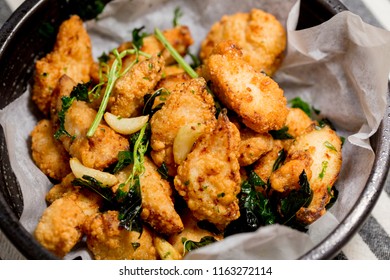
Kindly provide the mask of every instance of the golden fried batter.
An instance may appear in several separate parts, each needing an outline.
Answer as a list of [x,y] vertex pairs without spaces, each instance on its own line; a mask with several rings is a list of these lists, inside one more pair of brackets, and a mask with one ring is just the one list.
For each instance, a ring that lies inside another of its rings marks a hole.
[[31,133],[31,143],[32,157],[35,163],[45,175],[57,180],[60,180],[67,175],[70,171],[69,160],[69,156],[62,144],[62,143],[54,138],[54,132],[52,127],[51,120],[43,119],[36,125]]
[[153,260],[157,258],[156,250],[153,244],[153,237],[151,231],[146,227],[143,228],[142,234],[134,231],[129,231],[119,226],[118,211],[109,211],[105,213],[99,213],[88,218],[85,223],[83,228],[87,238],[87,244],[89,249],[97,260],[128,260],[132,259],[141,260]]
[[288,113],[287,102],[283,94],[283,90],[269,77],[258,72],[246,62],[242,58],[242,52],[233,41],[225,41],[218,44],[209,58],[206,63],[205,72],[206,76],[211,82],[212,90],[224,105],[236,112],[244,124],[253,130],[260,133],[268,132],[270,130],[277,130],[283,127]]
[[325,206],[329,203],[332,194],[330,189],[334,184],[338,177],[341,167],[342,160],[341,145],[341,141],[333,129],[327,126],[320,128],[314,124],[307,128],[306,132],[296,138],[296,139],[288,151],[289,154],[301,154],[308,153],[312,162],[309,167],[308,173],[309,173],[308,180],[313,193],[313,198],[310,204],[307,208],[302,208],[295,214],[298,221],[304,224],[310,224],[326,213]]
[[[171,234],[179,232],[183,229],[183,224],[174,207],[172,196],[172,190],[170,184],[160,176],[154,163],[145,156],[144,161],[145,172],[140,177],[142,204],[141,218],[150,225],[154,229],[158,232],[164,234]],[[130,165],[116,174],[120,183],[124,183],[130,174],[131,174],[133,166]]]
[[278,157],[281,150],[283,150],[283,144],[281,140],[274,140],[272,149],[268,152],[261,156],[259,160],[257,160],[254,164],[254,170],[257,175],[265,182],[267,182],[273,171],[274,164]]
[[238,13],[231,15],[226,15],[222,17],[220,21],[215,23],[211,28],[207,36],[201,45],[200,57],[204,62],[208,59],[212,52],[214,47],[220,42],[224,40],[233,40],[242,48],[243,54],[243,59],[251,65],[257,71],[263,71],[270,76],[278,69],[282,61],[284,51],[286,47],[286,33],[281,23],[272,15],[264,11],[257,9],[253,9],[248,13]]
[[52,52],[48,54],[43,58],[37,61],[35,66],[34,81],[32,92],[32,98],[42,112],[47,115],[49,112],[51,94],[56,85],[59,78],[64,74],[68,75],[77,83],[82,82],[86,82],[90,80],[90,69],[93,62],[91,42],[89,36],[86,31],[81,20],[78,16],[74,15],[62,23],[59,29],[55,45]]
[[75,196],[69,195],[55,200],[44,212],[38,224],[34,233],[36,239],[47,249],[59,257],[65,256],[80,240],[82,236],[81,227],[85,220],[86,216],[82,209],[77,205]]
[[[168,97],[164,106],[154,114],[150,121],[151,129],[151,145],[152,149],[151,154],[153,160],[157,166],[161,166],[163,162],[166,164],[170,175],[174,176],[176,173],[176,167],[173,156],[173,143],[178,131],[182,126],[193,123],[205,124],[208,128],[212,127],[215,121],[215,111],[213,97],[206,91],[206,81],[202,78],[197,78],[178,84]],[[205,129],[207,132],[209,129]]]
[[238,161],[239,159],[240,166],[247,166],[253,164],[257,160],[264,154],[271,150],[273,146],[273,139],[271,135],[267,133],[258,133],[248,128],[240,129],[241,143],[240,141],[239,151],[240,155]]
[[175,187],[178,192],[184,199],[195,217],[199,220],[205,219],[216,225],[218,228],[223,229],[232,221],[238,218],[240,214],[239,209],[237,195],[240,191],[240,167],[238,161],[240,138],[239,132],[235,125],[232,124],[224,113],[221,113],[212,132],[203,134],[195,144],[193,149],[182,164],[178,168],[177,175],[174,180]]
[[49,191],[46,195],[45,200],[50,204],[54,202],[55,200],[60,198],[69,193],[75,192],[79,189],[78,188],[72,185],[72,181],[76,178],[73,173],[70,173],[64,177],[61,181],[60,183],[54,185]]
[[185,82],[187,82],[192,79],[191,78],[187,73],[177,73],[179,74],[175,74],[169,75],[159,81],[155,88],[157,89],[162,88],[163,88],[170,92],[174,90],[177,85]]
[[302,134],[309,126],[313,124],[313,121],[302,109],[298,108],[289,108],[289,111],[287,116],[285,125],[288,127],[288,133],[294,137],[295,138]]
[[152,92],[157,83],[161,78],[164,67],[164,61],[162,57],[154,56],[150,59],[142,61],[133,66],[127,73],[116,81],[114,88],[109,101],[108,108],[112,114],[122,117],[133,117],[141,115],[144,102],[144,95]]
[[218,235],[207,230],[203,229],[198,226],[198,220],[192,215],[191,210],[185,209],[182,215],[182,219],[184,224],[184,230],[179,233],[171,235],[168,239],[168,242],[175,248],[177,252],[184,256],[187,252],[184,251],[183,240],[188,240],[196,242],[199,242],[203,237],[210,236],[218,240],[223,240],[223,235]]

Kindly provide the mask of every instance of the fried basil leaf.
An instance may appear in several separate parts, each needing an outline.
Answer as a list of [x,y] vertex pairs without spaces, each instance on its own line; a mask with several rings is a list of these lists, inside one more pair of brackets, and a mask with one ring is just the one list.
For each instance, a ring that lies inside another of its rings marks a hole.
[[197,241],[188,240],[185,238],[182,239],[182,241],[184,248],[185,252],[189,252],[196,249],[200,248],[215,242],[217,241],[214,237],[210,236],[205,236],[201,238],[200,241],[196,242]]
[[300,189],[291,191],[286,197],[280,200],[280,213],[285,224],[289,222],[295,217],[297,211],[302,207],[308,207],[311,202],[313,197],[313,193],[311,189],[308,181],[307,176],[304,170],[299,177],[299,181]]
[[288,132],[288,128],[287,126],[283,126],[281,129],[277,130],[270,130],[269,133],[273,138],[274,139],[284,140],[289,139],[294,139],[294,137],[290,134]]

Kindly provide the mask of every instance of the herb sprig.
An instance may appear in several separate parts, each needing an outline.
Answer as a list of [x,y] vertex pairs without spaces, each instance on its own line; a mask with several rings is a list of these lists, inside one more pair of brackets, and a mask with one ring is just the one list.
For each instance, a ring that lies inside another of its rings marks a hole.
[[[92,137],[94,134],[102,119],[107,106],[109,98],[113,90],[116,81],[130,70],[138,61],[138,56],[142,55],[148,58],[152,56],[139,50],[135,48],[133,49],[129,49],[122,51],[120,54],[117,49],[112,50],[115,57],[115,59],[111,66],[108,70],[107,78],[106,89],[101,102],[99,109],[93,122],[87,133],[86,137]],[[125,56],[130,55],[134,55],[132,54],[136,54],[136,59],[122,72],[122,60]]]

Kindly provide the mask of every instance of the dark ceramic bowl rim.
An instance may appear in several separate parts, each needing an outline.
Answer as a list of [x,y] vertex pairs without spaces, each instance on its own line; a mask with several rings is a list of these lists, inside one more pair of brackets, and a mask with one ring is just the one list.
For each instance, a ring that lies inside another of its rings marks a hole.
[[[300,259],[329,259],[335,256],[349,240],[360,228],[372,210],[383,188],[390,163],[390,119],[389,94],[387,94],[387,106],[386,113],[375,136],[379,144],[377,145],[375,150],[376,158],[371,172],[365,187],[361,195],[343,221],[329,234],[325,240],[300,257]],[[28,259],[56,259],[56,257],[41,246],[25,229],[19,222],[17,217],[5,200],[2,193],[0,195],[0,227],[2,231],[19,251],[22,255]],[[5,23],[0,30],[0,59],[10,40],[18,33],[18,27],[24,22],[28,22],[29,17],[34,14],[34,11],[46,0],[26,0],[11,16]],[[329,12],[335,14],[346,9],[339,1],[317,0],[321,8],[325,9]]]

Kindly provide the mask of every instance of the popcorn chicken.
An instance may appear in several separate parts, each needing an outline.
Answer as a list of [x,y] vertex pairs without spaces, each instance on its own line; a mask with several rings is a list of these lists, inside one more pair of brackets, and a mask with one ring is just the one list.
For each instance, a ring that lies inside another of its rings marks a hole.
[[59,257],[63,257],[81,240],[82,234],[81,227],[86,218],[86,215],[81,208],[77,205],[76,200],[77,199],[75,195],[69,195],[55,200],[44,212],[35,230],[34,235],[37,240],[47,249]]
[[[174,207],[172,196],[172,190],[170,184],[160,176],[154,163],[145,156],[144,161],[145,172],[140,177],[142,204],[141,218],[159,233],[168,235],[179,232],[183,229],[183,224],[179,216]],[[120,184],[126,181],[126,180],[132,171],[133,165],[128,166],[116,174],[119,180]],[[114,186],[114,192],[119,186]]]
[[161,78],[164,67],[164,61],[162,57],[153,56],[151,59],[145,60],[136,64],[123,76],[119,78],[116,82],[108,104],[108,110],[113,114],[119,117],[133,117],[141,115],[144,104],[144,96],[147,94],[152,92],[157,83]]
[[64,177],[70,172],[69,161],[69,156],[67,152],[64,148],[61,142],[55,139],[51,121],[47,119],[43,119],[36,125],[31,133],[31,143],[32,157],[34,161],[44,174],[56,180],[60,180]]
[[129,231],[119,226],[118,211],[109,211],[105,213],[99,213],[93,216],[90,216],[84,225],[83,229],[87,237],[87,244],[89,249],[97,260],[130,260],[134,259],[141,260],[152,260],[157,259],[157,253],[153,243],[153,236],[151,231],[146,227],[143,228],[142,234],[135,231]]
[[254,68],[258,72],[262,71],[271,76],[279,67],[282,61],[284,55],[284,51],[286,47],[286,32],[283,26],[273,15],[259,9],[253,9],[248,13],[238,13],[230,15],[225,15],[211,27],[208,34],[201,44],[201,49],[200,56],[205,64],[212,53],[215,46],[222,41],[227,40],[235,41],[242,50],[243,54],[242,58]]
[[288,113],[287,102],[283,94],[283,90],[269,77],[258,72],[243,59],[241,49],[232,41],[223,41],[216,46],[213,52],[209,57],[205,66],[205,74],[207,78],[211,83],[211,88],[215,94],[226,107],[236,112],[239,117],[246,126],[259,133],[264,133],[270,130],[277,130],[283,127]]
[[288,152],[293,153],[303,151],[308,151],[313,161],[310,167],[311,177],[309,180],[310,186],[313,192],[313,198],[310,204],[307,208],[301,208],[296,215],[298,221],[304,224],[310,224],[326,213],[326,206],[329,202],[332,196],[330,189],[334,184],[338,178],[342,162],[342,143],[340,137],[328,125],[320,129],[314,124],[308,128],[305,133],[298,137],[291,147]]
[[[165,163],[171,176],[176,175],[176,167],[173,156],[173,143],[179,129],[183,126],[192,123],[198,123],[205,124],[208,128],[212,127],[215,121],[215,111],[213,97],[206,91],[206,81],[202,78],[197,78],[178,84],[168,97],[164,106],[154,114],[150,121],[151,129],[151,148],[152,146],[151,156],[156,165],[160,166]],[[204,131],[209,131],[209,128]]]
[[75,15],[62,23],[58,32],[55,45],[52,51],[44,57],[36,62],[34,77],[34,83],[32,91],[32,99],[43,113],[47,116],[49,113],[52,91],[56,87],[58,80],[63,74],[67,75],[77,83],[82,82],[88,82],[90,79],[90,69],[93,62],[91,41],[89,36],[83,25],[82,19]]
[[241,140],[239,150],[240,155],[238,161],[239,159],[240,166],[247,166],[253,164],[257,160],[263,155],[272,149],[273,145],[273,140],[272,136],[266,133],[257,133],[250,129],[245,128],[240,130],[240,134]]
[[205,219],[216,225],[218,228],[223,229],[232,221],[238,218],[240,214],[239,209],[237,195],[240,191],[240,167],[238,161],[238,151],[240,140],[239,130],[232,124],[224,113],[221,113],[212,132],[203,134],[183,163],[178,167],[177,174],[174,180],[175,187],[179,194],[183,197],[194,216],[199,220]]

